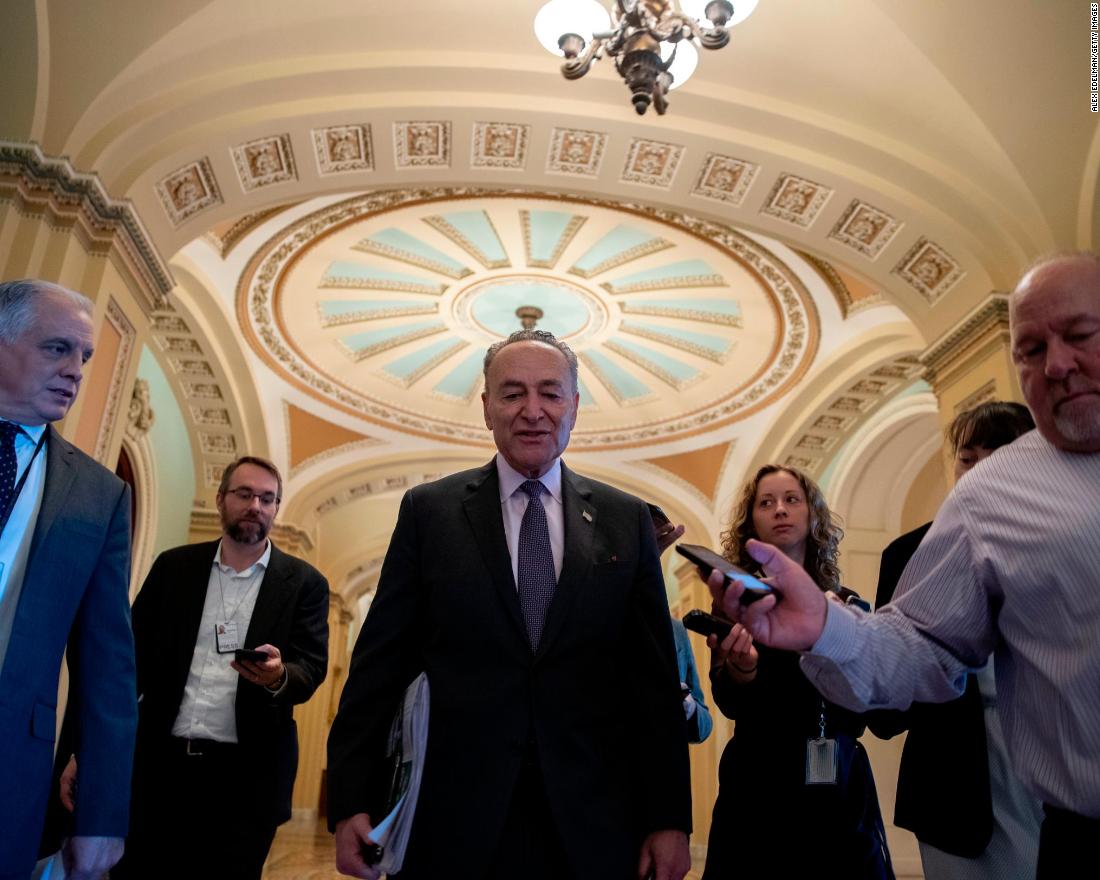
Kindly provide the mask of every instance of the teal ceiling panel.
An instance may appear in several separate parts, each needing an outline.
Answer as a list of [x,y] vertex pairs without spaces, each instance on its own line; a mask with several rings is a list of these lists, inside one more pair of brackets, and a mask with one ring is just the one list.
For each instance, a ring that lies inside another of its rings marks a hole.
[[383,256],[433,271],[455,279],[462,278],[472,274],[472,270],[459,261],[403,230],[391,227],[373,234],[353,245],[354,249]]
[[418,276],[386,270],[375,266],[355,262],[338,260],[329,264],[319,286],[325,288],[341,288],[387,290],[440,295],[447,289],[447,285]]
[[628,299],[620,301],[620,307],[625,314],[639,314],[660,317],[668,317],[738,327],[743,326],[740,302],[731,298],[719,298],[709,299],[701,298],[677,297],[661,299]]
[[445,338],[426,345],[385,365],[382,371],[388,376],[396,380],[405,387],[409,387],[437,366],[441,364],[469,345],[465,340]]
[[676,358],[647,346],[622,337],[607,342],[609,349],[646,370],[671,386],[679,390],[702,378],[700,371]]
[[629,405],[639,403],[652,397],[652,390],[631,372],[599,350],[592,349],[582,353],[579,357],[620,405]]
[[357,361],[415,340],[446,331],[446,326],[442,321],[434,320],[425,322],[406,323],[390,327],[362,332],[343,337],[337,342],[353,360]]
[[455,399],[470,401],[481,384],[482,368],[485,352],[480,350],[472,353],[463,360],[433,387],[433,393],[448,399]]
[[656,325],[640,322],[625,321],[620,326],[621,332],[640,336],[694,354],[717,363],[724,363],[735,344],[733,340],[709,334],[694,332],[668,326]]
[[318,310],[322,326],[333,326],[357,322],[415,315],[434,314],[438,312],[438,304],[434,302],[384,299],[385,300],[323,300],[318,302]]
[[591,246],[568,271],[584,278],[589,278],[641,257],[671,247],[671,243],[646,231],[619,224]]
[[485,267],[490,269],[507,267],[511,265],[507,254],[494,225],[486,212],[481,210],[462,211],[424,217],[423,221],[452,241],[476,259]]
[[668,264],[634,273],[602,283],[603,288],[614,294],[650,290],[724,286],[726,282],[705,260],[691,259]]
[[554,268],[564,250],[573,239],[585,221],[585,217],[563,212],[537,210],[533,211],[521,210],[520,216],[526,251],[527,266],[539,268]]

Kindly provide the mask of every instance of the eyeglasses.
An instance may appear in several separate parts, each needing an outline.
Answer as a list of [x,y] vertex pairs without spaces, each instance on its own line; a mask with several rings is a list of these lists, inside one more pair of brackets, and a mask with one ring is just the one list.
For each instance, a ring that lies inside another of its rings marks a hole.
[[254,498],[258,498],[262,507],[270,507],[281,500],[273,492],[257,493],[246,487],[227,490],[227,494],[232,494],[244,504],[250,504]]

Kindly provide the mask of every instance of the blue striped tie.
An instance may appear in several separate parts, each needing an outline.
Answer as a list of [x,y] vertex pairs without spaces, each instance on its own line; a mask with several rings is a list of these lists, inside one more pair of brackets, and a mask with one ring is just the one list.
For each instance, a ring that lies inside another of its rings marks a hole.
[[540,496],[546,489],[539,480],[527,480],[519,488],[530,497],[522,519],[519,536],[517,571],[518,575],[518,596],[532,650],[537,650],[543,627],[556,584],[556,575],[546,515]]

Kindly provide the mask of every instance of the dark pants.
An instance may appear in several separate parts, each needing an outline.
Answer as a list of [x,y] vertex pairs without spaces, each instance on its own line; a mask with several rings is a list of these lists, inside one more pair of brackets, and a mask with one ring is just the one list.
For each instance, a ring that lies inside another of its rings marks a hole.
[[1094,868],[1089,868],[1095,853],[1096,842],[1100,835],[1100,819],[1093,819],[1048,805],[1044,805],[1045,817],[1041,827],[1036,880],[1058,880],[1088,876]]
[[548,803],[545,788],[533,746],[529,746],[527,756],[512,799],[499,845],[487,880],[568,880],[573,876]]
[[159,753],[155,762],[145,762],[135,770],[133,810],[124,858],[110,873],[112,880],[139,880],[207,877],[246,880],[259,880],[276,828],[270,804],[257,803],[242,781],[240,749],[238,745],[193,741],[189,749],[187,741],[173,738]]

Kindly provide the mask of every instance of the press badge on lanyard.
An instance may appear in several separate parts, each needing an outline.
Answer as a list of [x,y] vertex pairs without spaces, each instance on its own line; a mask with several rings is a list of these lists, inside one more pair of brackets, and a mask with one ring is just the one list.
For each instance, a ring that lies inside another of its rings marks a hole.
[[806,785],[836,784],[837,778],[837,747],[836,739],[825,737],[825,708],[822,702],[819,724],[819,737],[807,739],[805,781]]
[[226,621],[216,623],[215,627],[216,649],[219,654],[231,653],[241,647],[237,622]]

